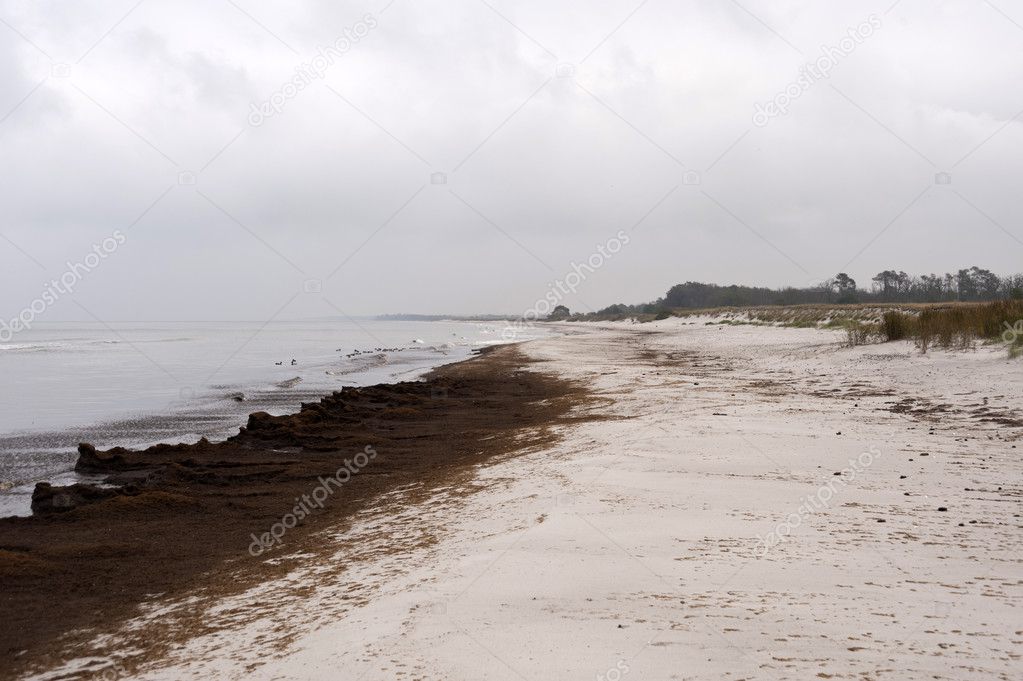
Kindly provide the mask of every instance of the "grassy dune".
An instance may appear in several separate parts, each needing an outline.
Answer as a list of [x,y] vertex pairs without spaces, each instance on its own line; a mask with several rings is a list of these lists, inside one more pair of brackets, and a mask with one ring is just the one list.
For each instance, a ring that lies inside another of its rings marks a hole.
[[[685,318],[712,316],[716,319],[705,324],[744,325],[766,325],[802,328],[838,328],[846,330],[850,345],[913,339],[922,352],[934,347],[946,349],[969,349],[979,343],[1006,343],[1011,357],[1023,356],[1023,300],[1006,300],[986,303],[921,303],[828,305],[814,304],[783,306],[730,307],[699,309],[678,309],[660,313],[656,318],[661,319],[670,316]],[[630,315],[640,321],[656,319],[654,315]]]

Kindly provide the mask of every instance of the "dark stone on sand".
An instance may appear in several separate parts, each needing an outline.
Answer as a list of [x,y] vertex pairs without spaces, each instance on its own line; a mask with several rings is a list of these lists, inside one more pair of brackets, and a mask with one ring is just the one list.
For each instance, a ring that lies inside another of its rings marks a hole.
[[78,447],[79,457],[75,466],[76,472],[93,473],[105,473],[128,470],[139,468],[139,464],[130,463],[124,456],[128,451],[119,447],[106,451],[97,451],[93,445],[86,443],[81,443]]
[[118,489],[102,488],[87,484],[76,484],[58,487],[45,482],[37,483],[33,492],[31,504],[31,509],[34,515],[45,515],[66,512],[78,507],[99,501],[118,495]]
[[948,510],[948,508],[943,506],[938,508],[937,510],[940,512],[947,512]]
[[96,448],[92,445],[88,443],[79,443],[78,448],[79,458],[76,464],[75,469],[79,471],[84,471],[100,463]]

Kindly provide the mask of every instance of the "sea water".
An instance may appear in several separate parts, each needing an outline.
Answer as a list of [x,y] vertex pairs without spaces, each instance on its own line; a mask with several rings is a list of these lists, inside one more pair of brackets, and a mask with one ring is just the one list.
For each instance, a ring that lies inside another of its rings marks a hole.
[[283,322],[67,323],[39,324],[0,345],[0,375],[5,380],[0,405],[0,515],[27,514],[33,485],[38,481],[72,482],[89,479],[73,473],[77,443],[87,441],[102,449],[114,446],[142,447],[158,443],[194,442],[202,437],[218,440],[234,434],[253,410],[281,414],[297,410],[299,405],[344,387],[415,379],[435,366],[464,359],[481,346],[545,335],[542,328],[511,327],[503,323],[386,321],[366,320]]

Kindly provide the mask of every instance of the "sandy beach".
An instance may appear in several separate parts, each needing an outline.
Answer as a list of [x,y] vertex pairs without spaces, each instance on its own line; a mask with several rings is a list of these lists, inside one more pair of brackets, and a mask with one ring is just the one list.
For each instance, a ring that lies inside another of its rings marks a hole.
[[[535,425],[518,432],[524,447],[475,464],[474,475],[430,491],[395,490],[362,509],[350,526],[320,529],[300,551],[286,545],[259,559],[288,568],[239,594],[213,601],[194,596],[150,605],[126,627],[126,640],[171,621],[193,622],[157,659],[118,647],[116,636],[106,641],[113,658],[83,661],[113,678],[408,679],[705,679],[1016,679],[1023,673],[1021,471],[1018,443],[1023,423],[1023,365],[993,346],[966,353],[920,352],[907,342],[847,348],[836,331],[720,325],[677,318],[649,324],[569,325],[565,335],[495,352],[520,352],[532,361],[527,368],[586,385],[591,397],[574,408],[585,419],[558,425],[552,442],[535,438]],[[82,668],[81,659],[40,679]]]
[[1023,681],[1023,203],[1018,186],[1023,156],[1023,0],[855,3],[838,0],[361,2],[0,2],[0,206],[0,377],[0,681],[791,681]]

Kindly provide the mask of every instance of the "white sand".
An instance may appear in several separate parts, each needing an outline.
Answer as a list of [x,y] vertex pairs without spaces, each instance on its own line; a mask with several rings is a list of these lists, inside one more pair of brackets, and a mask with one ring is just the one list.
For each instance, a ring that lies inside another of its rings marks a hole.
[[[367,679],[1023,679],[1023,532],[1020,428],[979,420],[985,407],[1003,415],[1023,416],[1023,361],[1009,361],[1002,350],[920,355],[908,343],[841,348],[842,335],[827,331],[694,325],[673,319],[653,324],[571,327],[585,332],[524,345],[540,369],[587,381],[606,401],[597,408],[618,419],[572,426],[554,450],[536,452],[480,470],[481,491],[424,505],[396,518],[386,504],[337,540],[346,546],[329,565],[298,563],[293,577],[222,605],[217,622],[249,620],[220,634],[199,635],[149,674],[149,678]],[[887,408],[907,396],[949,407],[931,415],[896,414]],[[764,550],[763,536],[790,518],[790,538]],[[833,495],[826,506],[806,505],[827,484]],[[869,450],[868,465],[833,476]],[[317,583],[316,595],[296,594],[296,585]],[[271,644],[295,636],[280,652]]]

